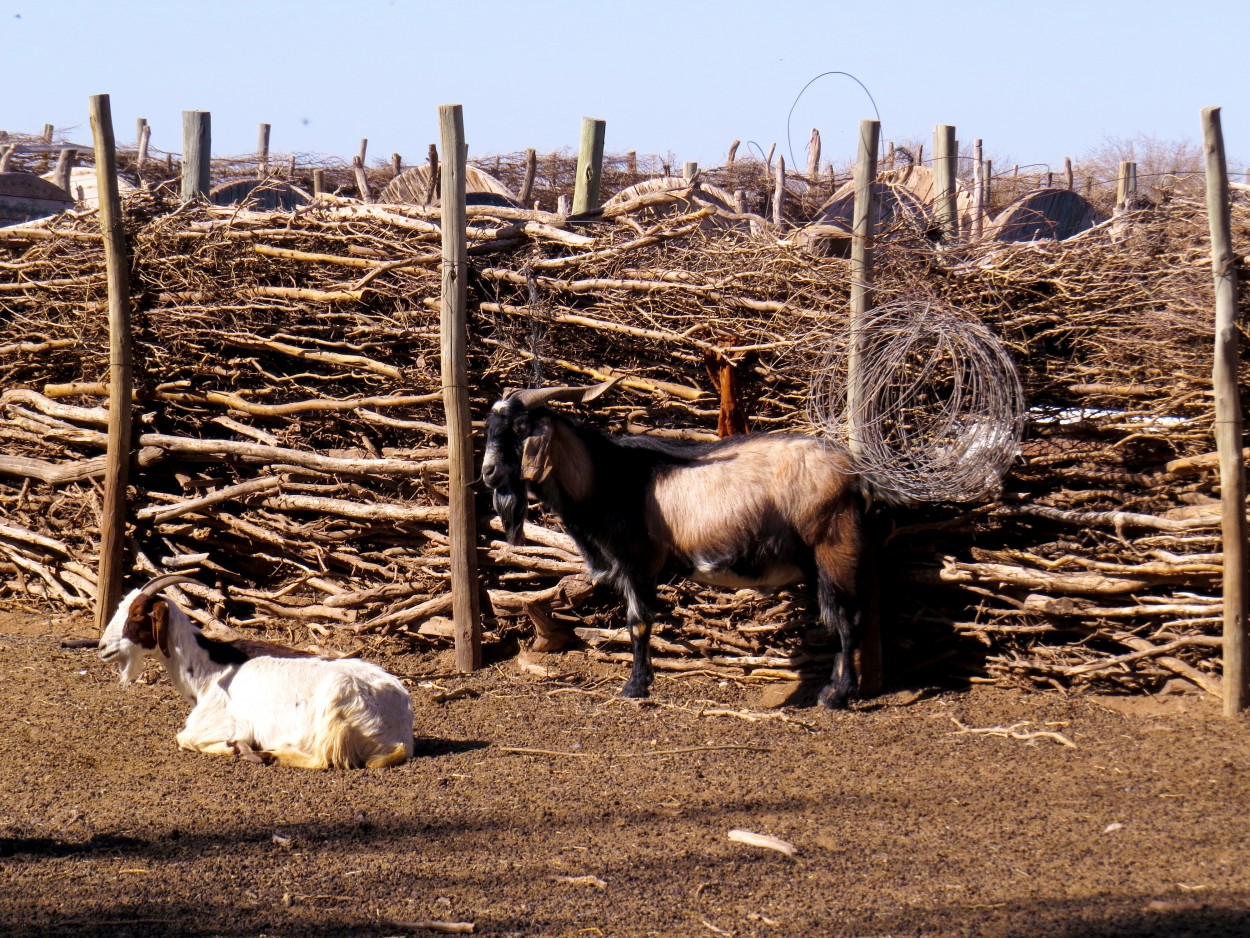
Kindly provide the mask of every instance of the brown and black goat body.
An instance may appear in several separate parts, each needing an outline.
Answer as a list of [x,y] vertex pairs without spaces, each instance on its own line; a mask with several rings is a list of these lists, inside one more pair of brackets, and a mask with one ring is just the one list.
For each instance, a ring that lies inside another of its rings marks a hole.
[[492,406],[482,472],[511,543],[521,542],[530,490],[562,521],[596,580],[610,584],[626,603],[634,666],[621,694],[628,697],[646,697],[653,678],[648,639],[656,616],[656,586],[661,574],[678,573],[708,585],[769,591],[803,581],[815,582],[823,626],[840,640],[833,672],[819,698],[827,707],[844,707],[855,685],[854,656],[860,637],[857,582],[865,501],[860,477],[851,471],[846,455],[828,443],[798,434],[748,434],[710,443],[691,443],[647,437],[607,435],[553,411],[545,405],[555,399],[590,401],[611,383],[590,388],[558,388],[513,392]]

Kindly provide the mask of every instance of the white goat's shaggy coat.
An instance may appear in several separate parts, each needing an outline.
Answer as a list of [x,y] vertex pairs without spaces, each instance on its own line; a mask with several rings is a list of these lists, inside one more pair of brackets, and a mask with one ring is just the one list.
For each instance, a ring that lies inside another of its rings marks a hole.
[[138,588],[124,598],[100,640],[100,657],[121,662],[121,682],[128,685],[140,676],[146,657],[159,657],[175,689],[195,705],[176,741],[182,749],[231,755],[255,752],[285,765],[313,769],[388,766],[402,763],[413,754],[413,715],[410,694],[400,681],[377,665],[354,659],[327,660],[268,643],[227,643],[205,637],[174,602],[151,597]]

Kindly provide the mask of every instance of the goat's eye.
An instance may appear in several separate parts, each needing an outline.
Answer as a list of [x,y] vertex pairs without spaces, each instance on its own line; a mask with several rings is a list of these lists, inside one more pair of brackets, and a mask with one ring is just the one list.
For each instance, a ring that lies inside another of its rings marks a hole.
[[516,436],[521,439],[529,436],[531,431],[530,421],[527,413],[520,415],[513,422],[513,431]]

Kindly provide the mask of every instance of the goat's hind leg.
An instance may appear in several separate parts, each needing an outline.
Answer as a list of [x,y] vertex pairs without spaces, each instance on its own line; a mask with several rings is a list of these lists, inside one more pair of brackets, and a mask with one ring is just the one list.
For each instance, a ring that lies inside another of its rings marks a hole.
[[856,686],[855,655],[861,636],[860,614],[853,590],[849,590],[835,582],[835,578],[821,569],[818,579],[818,596],[822,623],[829,635],[838,635],[839,646],[830,680],[818,695],[820,703],[831,710],[844,708]]

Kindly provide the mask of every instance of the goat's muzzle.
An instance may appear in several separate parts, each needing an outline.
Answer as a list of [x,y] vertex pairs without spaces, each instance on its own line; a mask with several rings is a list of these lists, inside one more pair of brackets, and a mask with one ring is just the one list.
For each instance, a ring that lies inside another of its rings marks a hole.
[[524,525],[528,511],[528,497],[525,483],[517,472],[504,473],[497,486],[492,489],[493,506],[504,526],[507,542],[514,546],[524,544]]

